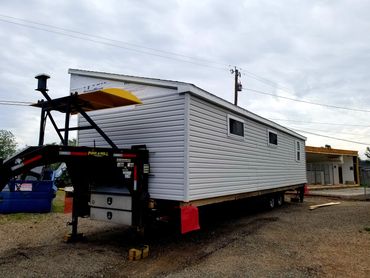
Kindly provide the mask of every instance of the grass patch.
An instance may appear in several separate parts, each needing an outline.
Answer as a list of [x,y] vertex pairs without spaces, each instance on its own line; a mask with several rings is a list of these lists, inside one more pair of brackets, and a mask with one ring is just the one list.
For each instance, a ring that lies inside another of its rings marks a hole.
[[63,191],[58,190],[56,193],[56,197],[54,198],[52,203],[52,207],[51,211],[57,213],[63,213],[64,211],[64,202],[65,192]]
[[29,213],[14,213],[10,214],[2,215],[1,219],[0,220],[0,224],[2,221],[2,223],[10,221],[21,221],[26,219],[30,219],[31,214]]
[[47,214],[39,213],[13,213],[9,214],[6,214],[0,215],[0,225],[3,224],[5,224],[10,222],[14,222],[33,221],[38,221],[43,219],[47,217]]
[[368,227],[364,227],[364,229],[365,231],[370,232],[370,226]]

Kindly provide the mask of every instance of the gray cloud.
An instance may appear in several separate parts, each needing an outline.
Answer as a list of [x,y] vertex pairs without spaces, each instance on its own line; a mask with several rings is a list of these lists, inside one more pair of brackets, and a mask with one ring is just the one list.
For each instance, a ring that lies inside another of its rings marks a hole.
[[[245,73],[242,78],[243,86],[290,97],[341,106],[349,106],[367,109],[370,105],[369,87],[370,43],[370,21],[367,14],[370,9],[369,1],[290,1],[279,2],[250,0],[230,3],[223,1],[59,1],[34,0],[25,2],[17,0],[0,4],[0,13],[95,35],[217,62],[204,67],[139,53],[125,49],[134,47],[118,42],[104,41],[108,43],[118,45],[122,48],[96,43],[90,40],[101,40],[94,37],[68,33],[72,36],[83,36],[84,40],[15,25],[0,21],[0,40],[5,43],[0,44],[0,99],[35,101],[40,97],[34,90],[36,83],[33,77],[40,72],[46,72],[52,75],[49,85],[53,96],[62,96],[68,93],[69,88],[67,71],[70,67],[191,82],[229,101],[233,100],[233,78],[227,69],[227,65],[237,65],[269,80],[261,83]],[[330,109],[298,103],[244,91],[240,96],[240,106],[267,117],[285,119],[300,119],[306,121],[368,124],[368,113],[353,112]],[[31,144],[37,141],[37,125],[38,111],[32,108],[1,106],[0,129],[12,129],[22,143]],[[285,125],[302,129],[325,130],[333,136],[369,141],[366,136],[370,130],[339,126],[302,125],[286,122]],[[366,147],[312,136],[308,136],[308,144],[321,145],[328,143],[334,146],[363,151]],[[212,67],[226,67],[222,71]],[[46,29],[52,29],[46,26],[37,26]],[[278,84],[278,89],[270,84]],[[187,59],[182,56],[175,59]],[[52,140],[58,140],[53,134]]]

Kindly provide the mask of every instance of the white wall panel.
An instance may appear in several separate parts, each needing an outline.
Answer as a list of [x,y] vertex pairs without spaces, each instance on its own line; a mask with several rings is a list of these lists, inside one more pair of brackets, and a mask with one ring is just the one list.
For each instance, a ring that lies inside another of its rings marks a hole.
[[[278,146],[274,147],[268,146],[268,136],[267,131],[270,127],[224,109],[192,95],[190,103],[189,136],[189,199],[194,200],[273,188],[305,183],[306,179],[304,148],[304,141],[300,140],[302,147],[300,163],[295,160],[295,137],[278,130],[273,129],[278,135]],[[228,135],[228,127],[227,114],[245,120],[244,130],[245,138],[237,139]]]
[[[117,108],[91,112],[89,114],[98,125],[119,148],[129,148],[133,145],[138,145],[145,144],[149,150],[150,154],[150,164],[151,172],[149,178],[149,192],[151,197],[159,199],[178,200],[184,200],[184,95],[179,95],[176,90],[167,88],[136,84],[131,84],[126,82],[106,80],[95,78],[83,77],[76,75],[72,75],[71,82],[71,89],[86,86],[89,84],[99,84],[106,81],[105,86],[118,87],[128,90],[135,94],[138,98],[142,100],[143,104],[129,107]],[[104,140],[95,130],[83,130],[78,132],[78,141],[80,146],[108,146]],[[79,117],[79,126],[88,125],[82,117]]]

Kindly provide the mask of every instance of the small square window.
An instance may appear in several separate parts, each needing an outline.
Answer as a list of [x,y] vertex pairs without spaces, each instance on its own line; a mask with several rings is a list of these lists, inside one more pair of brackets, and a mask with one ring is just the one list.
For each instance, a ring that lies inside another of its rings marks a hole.
[[268,144],[271,146],[277,146],[278,144],[278,138],[277,133],[272,131],[268,131]]
[[242,120],[228,115],[228,135],[235,135],[240,137],[244,137],[244,121],[242,121]]

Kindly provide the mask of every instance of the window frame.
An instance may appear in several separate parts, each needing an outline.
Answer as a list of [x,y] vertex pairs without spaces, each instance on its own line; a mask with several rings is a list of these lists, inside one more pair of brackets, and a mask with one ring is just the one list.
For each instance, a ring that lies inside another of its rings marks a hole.
[[[278,142],[279,142],[278,138],[278,134],[277,131],[269,129],[267,129],[267,144],[269,147],[276,148],[278,147]],[[275,134],[276,136],[276,144],[270,142],[270,133]]]
[[[244,140],[245,138],[245,121],[242,119],[229,114],[227,116],[227,133],[228,137],[235,138],[235,139]],[[232,133],[230,131],[231,126],[230,125],[230,119],[237,121],[243,124],[243,135],[240,135]]]
[[[295,161],[297,162],[301,162],[302,160],[302,146],[301,141],[297,140],[295,140]],[[299,154],[299,159],[298,156],[298,152]],[[299,148],[298,146],[299,143]]]

